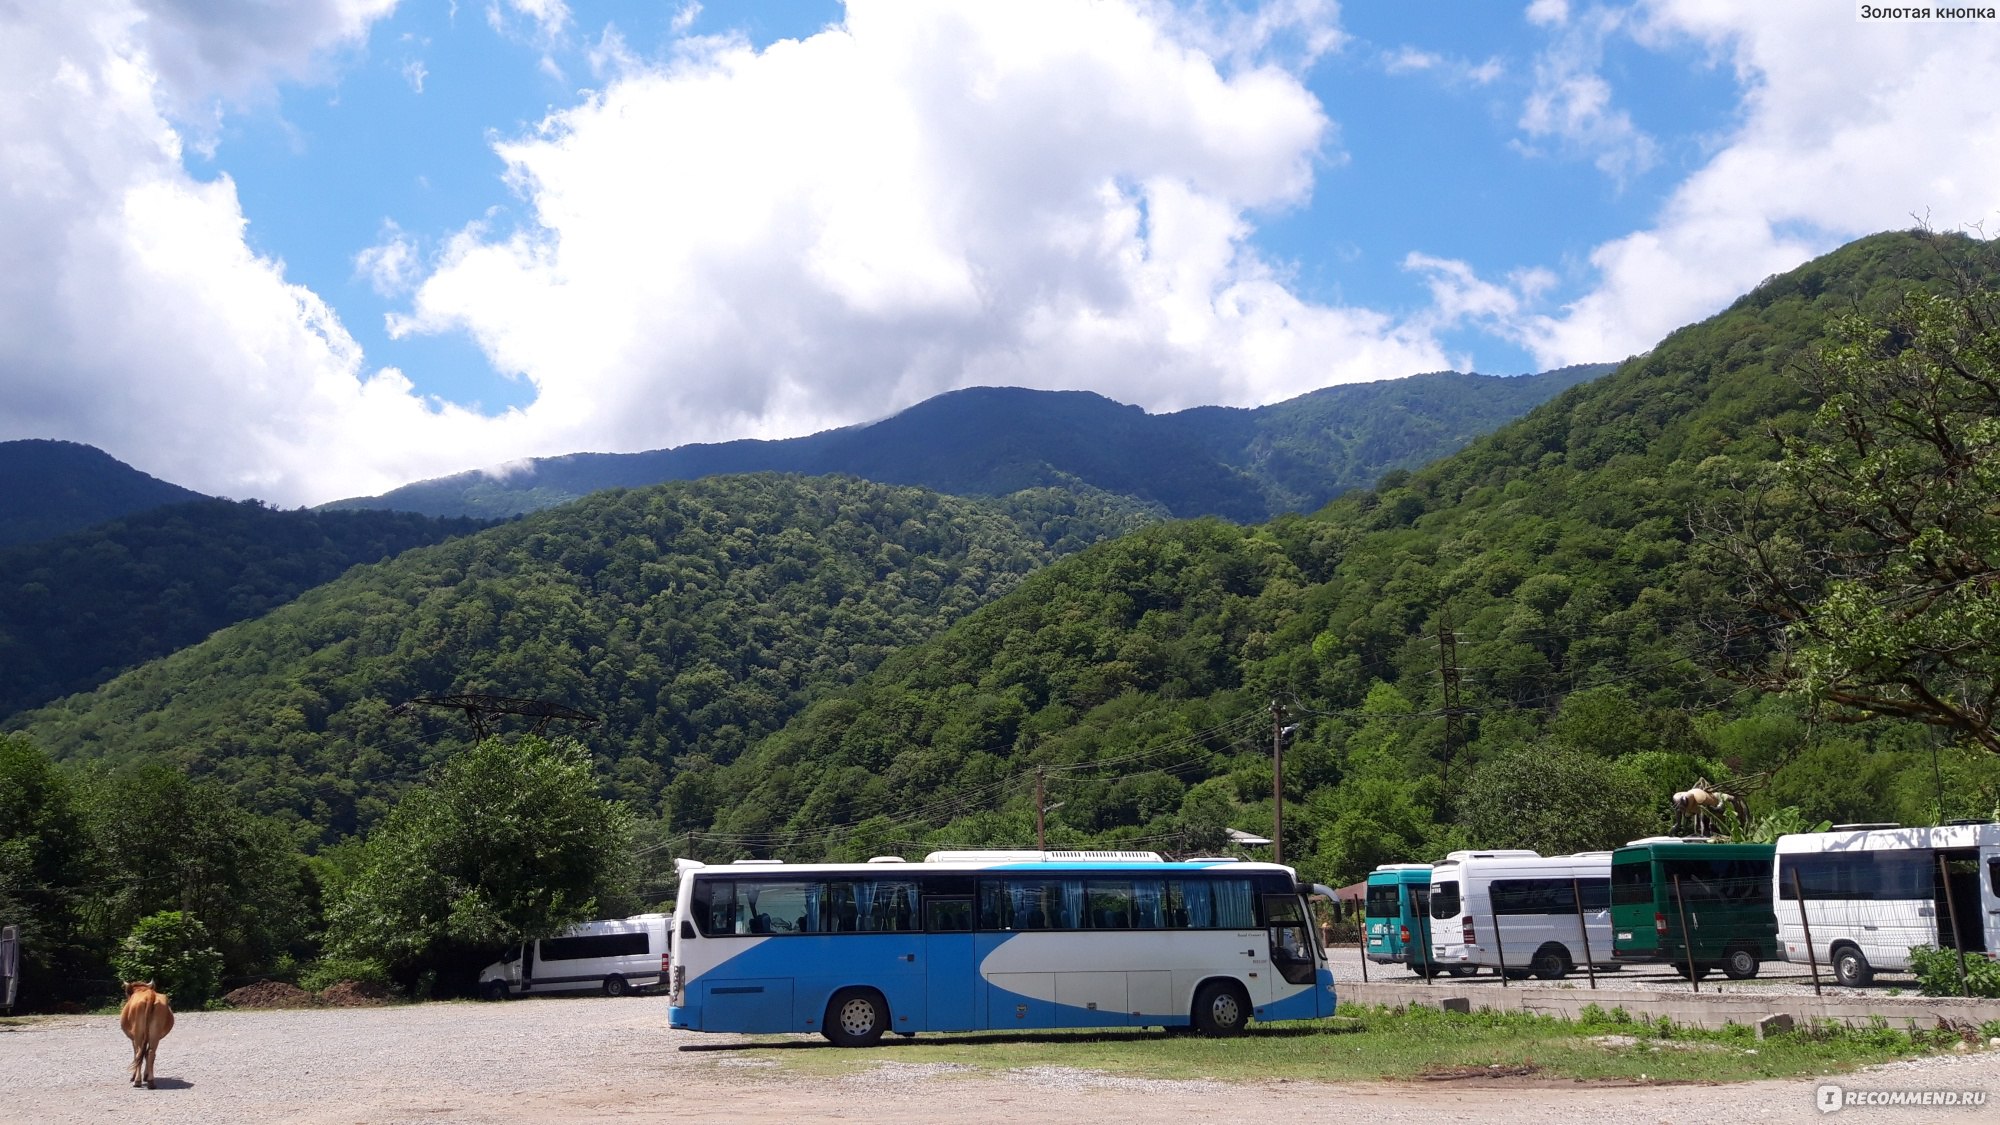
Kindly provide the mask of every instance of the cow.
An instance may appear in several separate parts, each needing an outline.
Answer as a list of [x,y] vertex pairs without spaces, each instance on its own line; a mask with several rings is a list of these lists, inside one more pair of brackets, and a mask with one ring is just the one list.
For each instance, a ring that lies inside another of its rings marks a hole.
[[127,998],[121,1012],[121,1027],[132,1043],[131,1085],[136,1088],[143,1083],[147,1089],[155,1089],[154,1068],[159,1043],[173,1028],[174,1018],[167,995],[154,990],[152,982],[125,982]]

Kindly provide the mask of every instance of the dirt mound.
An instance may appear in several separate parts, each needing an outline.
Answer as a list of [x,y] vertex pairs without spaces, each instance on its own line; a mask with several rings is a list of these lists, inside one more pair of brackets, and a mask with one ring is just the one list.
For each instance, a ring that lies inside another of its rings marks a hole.
[[388,1003],[392,997],[387,986],[370,982],[342,981],[328,987],[318,994],[318,999],[323,1003],[334,1006],[347,1007],[380,1005]]
[[263,980],[238,988],[226,994],[222,999],[234,1008],[293,1008],[314,1006],[315,1001],[312,994],[294,985],[279,981]]

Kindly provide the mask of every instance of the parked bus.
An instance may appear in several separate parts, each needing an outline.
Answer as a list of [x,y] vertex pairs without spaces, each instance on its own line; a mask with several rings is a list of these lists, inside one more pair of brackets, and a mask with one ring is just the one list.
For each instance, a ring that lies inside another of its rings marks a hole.
[[[1428,864],[1405,863],[1380,865],[1367,877],[1364,904],[1364,926],[1366,957],[1379,964],[1407,964],[1414,973],[1436,975],[1442,969],[1434,966],[1429,957],[1431,921],[1428,908],[1432,867]],[[1474,966],[1452,966],[1453,974],[1463,976],[1477,972]]]
[[665,984],[670,958],[670,936],[667,915],[655,913],[620,919],[585,922],[555,937],[514,946],[501,959],[481,970],[481,995],[497,1001],[515,995],[596,990],[615,997]]
[[1654,837],[1636,841],[1611,853],[1611,892],[1614,958],[1622,963],[1666,962],[1685,978],[1691,969],[1697,981],[1719,967],[1729,979],[1754,979],[1763,963],[1779,957],[1770,882],[1775,850],[1773,845],[1720,843],[1671,837]]
[[[1779,938],[1788,961],[1808,960],[1805,936],[1808,923],[1816,956],[1843,986],[1868,984],[1877,970],[1906,971],[1910,966],[1910,948],[1925,944],[1990,955],[2000,951],[2000,824],[1985,822],[1930,827],[1842,826],[1832,831],[1780,836],[1773,878]],[[1796,887],[1804,891],[1805,917],[1802,921]]]
[[[1455,851],[1433,867],[1430,899],[1432,957],[1441,967],[1489,966],[1515,980],[1534,974],[1543,979],[1560,979],[1584,963],[1613,969],[1609,903],[1609,851],[1547,857],[1528,850]],[[1576,891],[1582,895],[1583,924],[1579,924]]]
[[1192,1027],[1211,1036],[1239,1034],[1250,1019],[1270,1021],[1332,1016],[1335,1005],[1332,977],[1307,907],[1307,892],[1333,896],[1325,887],[1303,887],[1290,867],[1222,859],[1169,862],[1150,852],[953,851],[933,853],[921,864],[883,856],[863,864],[796,865],[748,861],[716,866],[681,859],[669,1024],[677,1029],[745,1033],[817,1032],[841,1046],[871,1046],[885,1033],[1127,1026]]

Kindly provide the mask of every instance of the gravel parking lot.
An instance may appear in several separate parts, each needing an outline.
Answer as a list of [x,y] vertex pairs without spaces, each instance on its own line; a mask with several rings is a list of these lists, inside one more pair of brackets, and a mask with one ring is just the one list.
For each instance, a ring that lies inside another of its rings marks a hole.
[[[161,1050],[158,1090],[133,1090],[124,1077],[130,1050],[111,1015],[0,1021],[0,1121],[93,1122],[116,1119],[171,1123],[611,1120],[795,1124],[799,1121],[935,1122],[1072,1122],[1304,1120],[1355,1112],[1381,1122],[1581,1123],[1818,1120],[1812,1080],[1763,1082],[1718,1089],[1535,1081],[1423,1082],[1335,1085],[1138,1080],[1058,1067],[1035,1067],[996,1075],[899,1061],[896,1040],[869,1053],[865,1070],[837,1079],[795,1073],[735,1036],[699,1036],[666,1029],[664,1000],[582,998],[373,1008],[185,1013]],[[1984,1089],[2000,1098],[2000,1050],[1881,1067],[1844,1080],[1856,1087]],[[1933,1108],[1848,1110],[1843,1121],[1993,1120],[1992,1109],[1952,1114]],[[801,1038],[798,1051],[836,1050]]]
[[[1760,966],[1758,977],[1736,982],[1715,971],[1701,981],[1701,993],[1753,993],[1761,995],[1813,995],[1811,966],[1803,963],[1767,962]],[[1690,983],[1666,965],[1632,965],[1612,972],[1599,971],[1597,979],[1600,988],[1651,990],[1690,993]],[[1897,989],[1905,1000],[1916,996],[1917,982],[1912,974],[1881,972],[1867,988],[1843,988],[1835,986],[1827,966],[1820,965],[1821,995],[1852,997],[1885,996]],[[1337,982],[1361,981],[1364,975],[1359,948],[1348,945],[1329,948],[1329,961]],[[1373,983],[1407,984],[1417,988],[1425,987],[1425,981],[1402,965],[1366,965],[1366,979]],[[1439,977],[1436,984],[1462,988],[1501,987],[1501,979],[1489,969],[1471,978]],[[1588,988],[1588,975],[1580,968],[1566,977],[1564,983],[1580,988]],[[1525,982],[1509,982],[1510,986],[1544,986],[1548,983],[1531,979]]]

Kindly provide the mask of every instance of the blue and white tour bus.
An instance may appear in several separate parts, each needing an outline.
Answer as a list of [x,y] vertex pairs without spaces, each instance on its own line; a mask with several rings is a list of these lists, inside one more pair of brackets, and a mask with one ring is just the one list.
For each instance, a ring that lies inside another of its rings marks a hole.
[[761,860],[713,866],[680,859],[669,1024],[681,1030],[751,1033],[811,1032],[842,1046],[871,1046],[885,1033],[1155,1026],[1193,1028],[1210,1035],[1237,1035],[1249,1022],[1329,1017],[1335,1010],[1334,984],[1308,908],[1308,896],[1332,892],[1299,884],[1292,868],[1230,859],[1166,860],[1151,852],[935,851],[921,864],[883,856],[865,863],[796,865]]

